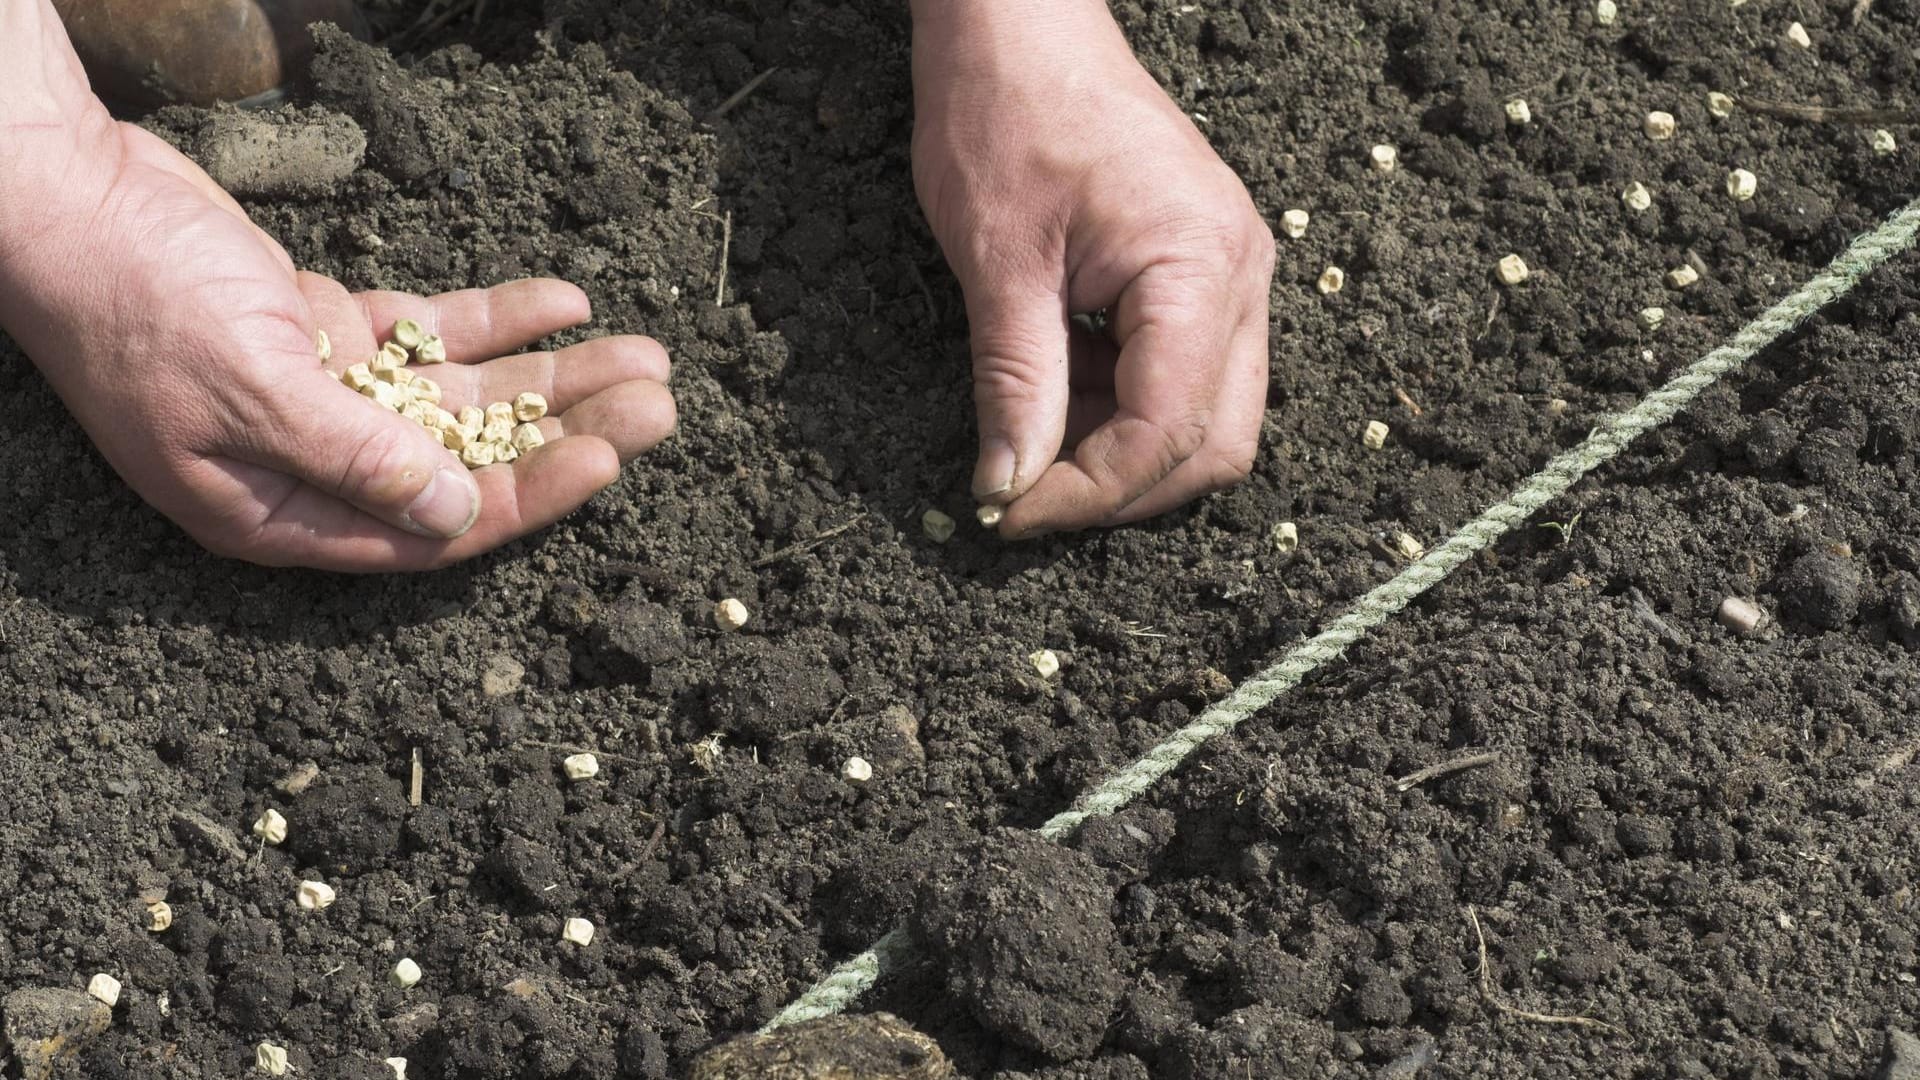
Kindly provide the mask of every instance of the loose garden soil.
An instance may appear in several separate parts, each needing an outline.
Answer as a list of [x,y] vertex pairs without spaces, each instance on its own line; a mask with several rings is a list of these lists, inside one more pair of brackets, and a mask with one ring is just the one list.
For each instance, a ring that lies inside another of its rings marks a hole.
[[[1920,361],[1920,259],[1899,260],[1222,744],[1204,751],[1133,808],[1055,849],[1022,834],[1393,570],[1393,532],[1434,543],[1587,430],[1714,344],[1920,188],[1920,126],[1890,125],[1901,150],[1876,157],[1866,127],[1706,110],[1706,94],[1841,107],[1912,105],[1920,4],[1704,0],[1628,1],[1604,28],[1584,2],[1116,3],[1142,58],[1245,179],[1268,220],[1297,205],[1314,215],[1304,239],[1281,240],[1265,445],[1247,484],[1145,527],[1008,545],[970,528],[971,429],[963,306],[911,195],[907,7],[896,0],[552,0],[497,4],[413,55],[326,37],[312,93],[273,124],[358,124],[367,151],[332,183],[248,196],[248,207],[299,263],[358,286],[436,291],[551,273],[589,290],[599,332],[647,332],[674,353],[679,434],[559,527],[456,570],[392,581],[263,570],[212,559],[133,497],[96,456],[28,364],[0,343],[0,468],[16,509],[0,520],[0,985],[78,987],[103,970],[127,984],[111,1029],[81,1050],[84,1077],[242,1077],[263,1038],[288,1046],[298,1077],[380,1077],[394,1055],[419,1079],[670,1077],[715,1043],[759,1026],[837,961],[906,923],[928,960],[864,1001],[919,1026],[971,1077],[1868,1077],[1878,1069],[1888,1029],[1920,1025],[1920,799]],[[1744,639],[1714,622],[1723,596],[1751,597],[1770,620]],[[171,109],[149,123],[184,146],[203,147],[210,115]],[[1480,750],[1496,762],[1398,791],[1396,777]],[[290,842],[266,849],[246,827],[267,806],[290,819]],[[712,630],[708,608],[733,595],[754,613],[738,636]],[[566,784],[557,762],[576,747],[602,755],[598,780]],[[315,875],[339,889],[333,908],[300,912],[293,887]],[[176,921],[150,934],[140,894],[164,890]],[[964,522],[945,546],[918,528],[930,506]],[[1722,179],[1736,165],[1760,178],[1753,202],[1729,200]],[[1491,272],[1512,251],[1536,272],[1509,290]],[[1679,118],[1670,143],[1640,134],[1653,108]],[[1705,276],[1682,294],[1660,278],[1692,258]],[[571,915],[599,925],[590,948],[560,941]],[[1368,146],[1397,144],[1401,170],[1372,174]],[[409,991],[385,981],[401,955],[426,972]],[[1044,681],[1024,658],[1045,646],[1065,667]],[[1337,297],[1312,288],[1329,263],[1350,275]],[[406,800],[412,751],[424,764],[424,803]],[[1394,428],[1383,451],[1360,444],[1368,419]],[[1299,550],[1278,552],[1269,531],[1298,521]],[[1655,199],[1636,215],[1619,198],[1636,179]],[[852,754],[875,765],[864,786],[840,779]],[[1510,127],[1502,103],[1525,96],[1534,122]],[[1495,1005],[1609,1025],[1542,1024]],[[725,302],[713,302],[730,215]],[[1470,909],[1486,936],[1486,989]]]

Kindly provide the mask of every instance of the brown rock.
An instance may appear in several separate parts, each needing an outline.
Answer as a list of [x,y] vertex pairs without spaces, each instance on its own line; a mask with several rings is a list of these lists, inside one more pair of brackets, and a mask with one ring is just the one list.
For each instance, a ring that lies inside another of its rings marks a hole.
[[63,1062],[72,1058],[87,1041],[105,1031],[111,1022],[112,1014],[110,1007],[77,990],[37,987],[13,991],[0,1000],[0,1031],[25,1080],[48,1080]]
[[887,1012],[865,1015],[835,1016],[788,1026],[769,1033],[744,1036],[705,1052],[692,1066],[690,1080],[952,1080],[957,1074],[935,1042]]

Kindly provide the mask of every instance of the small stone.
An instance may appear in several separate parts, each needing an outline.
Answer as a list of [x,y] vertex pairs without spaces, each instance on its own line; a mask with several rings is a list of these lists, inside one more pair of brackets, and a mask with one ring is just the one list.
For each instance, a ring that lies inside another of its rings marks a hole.
[[306,790],[319,775],[320,770],[316,762],[308,761],[299,765],[275,783],[275,788],[287,796],[297,796]]
[[157,901],[148,905],[145,911],[144,926],[149,932],[158,933],[168,930],[173,922],[173,912],[169,904],[164,901]]
[[691,1065],[689,1080],[954,1080],[959,1076],[934,1040],[887,1013],[830,1016],[784,1026],[761,1034],[748,1034],[703,1052]]
[[122,989],[122,985],[119,980],[109,974],[99,973],[91,977],[87,987],[88,995],[111,1008],[117,1005]]
[[1508,286],[1518,285],[1526,280],[1530,275],[1530,269],[1522,258],[1516,254],[1508,254],[1499,260],[1496,267],[1496,275],[1499,281]]
[[1596,0],[1594,14],[1597,25],[1610,26],[1615,22],[1618,14],[1616,3],[1612,0]]
[[334,889],[324,882],[308,880],[300,883],[296,892],[296,903],[303,910],[316,911],[324,909],[334,903],[337,897]]
[[1665,283],[1671,288],[1678,290],[1687,288],[1697,283],[1699,279],[1699,273],[1690,265],[1683,265],[1670,270],[1665,276]]
[[921,522],[924,534],[935,543],[943,544],[949,541],[956,532],[957,524],[951,516],[937,509],[929,509],[922,515]]
[[1316,283],[1317,289],[1324,295],[1333,295],[1339,293],[1344,286],[1346,276],[1343,270],[1336,266],[1328,266],[1319,277]]
[[1636,181],[1631,183],[1623,190],[1621,198],[1624,205],[1631,210],[1638,212],[1647,210],[1651,206],[1652,198],[1650,191],[1641,183]]
[[595,935],[596,928],[592,922],[584,918],[570,917],[564,923],[562,936],[563,940],[581,947],[590,945]]
[[416,962],[410,958],[403,957],[396,964],[390,973],[389,980],[395,986],[402,989],[411,988],[419,982],[423,975],[422,970]]
[[1398,160],[1397,148],[1388,144],[1376,144],[1369,150],[1369,159],[1370,167],[1376,172],[1383,174],[1391,173],[1397,168]]
[[1666,319],[1666,313],[1663,308],[1654,306],[1641,309],[1637,316],[1637,321],[1642,330],[1651,331],[1659,329]]
[[1710,114],[1717,118],[1725,118],[1731,115],[1735,104],[1733,98],[1726,94],[1718,91],[1710,91],[1706,97],[1707,108]]
[[566,756],[562,762],[563,773],[571,781],[578,782],[592,779],[598,775],[600,769],[597,757],[590,753],[580,753]]
[[1920,1080],[1920,1038],[1899,1029],[1889,1028],[1887,1032],[1887,1041],[1883,1063],[1874,1080]]
[[1757,177],[1749,170],[1737,168],[1728,173],[1726,180],[1726,188],[1728,195],[1737,201],[1751,201],[1757,192]]
[[525,675],[525,668],[518,660],[504,654],[495,654],[488,659],[481,678],[481,691],[486,698],[497,698],[512,695],[519,690]]
[[1738,597],[1729,596],[1724,598],[1718,610],[1716,618],[1721,625],[1737,635],[1746,636],[1752,634],[1764,620],[1764,613],[1752,603]]
[[273,1076],[285,1076],[289,1070],[287,1049],[270,1042],[263,1041],[256,1046],[255,1067],[258,1072]]
[[1271,537],[1273,546],[1278,553],[1285,554],[1295,551],[1299,546],[1299,535],[1296,523],[1288,521],[1280,523],[1273,528]]
[[1509,122],[1517,126],[1523,126],[1531,123],[1532,115],[1528,102],[1523,99],[1514,99],[1505,103],[1504,109]]
[[1897,153],[1897,145],[1894,135],[1889,131],[1882,129],[1873,132],[1871,136],[1871,149],[1878,156],[1889,156]]
[[112,1022],[112,1009],[80,991],[59,988],[32,987],[13,991],[0,1000],[0,1032],[24,1080],[50,1080],[62,1064],[77,1055],[87,1042],[107,1030]]
[[1057,655],[1050,649],[1042,648],[1028,655],[1028,660],[1034,669],[1043,679],[1052,678],[1060,669],[1060,662]]
[[1643,122],[1643,130],[1647,138],[1656,141],[1665,141],[1673,138],[1677,127],[1675,119],[1669,112],[1655,110],[1648,113]]
[[393,1073],[395,1080],[406,1080],[408,1063],[407,1059],[403,1057],[389,1057],[384,1059],[384,1063]]
[[851,783],[860,784],[871,780],[874,772],[872,765],[863,757],[855,756],[847,759],[842,768],[841,772],[842,778]]
[[1788,28],[1785,35],[1787,40],[1792,44],[1802,49],[1812,49],[1812,42],[1806,29],[1800,22],[1794,21]]
[[1377,451],[1383,448],[1390,433],[1390,427],[1382,421],[1373,420],[1368,422],[1363,431],[1363,444],[1367,449]]
[[727,598],[718,602],[713,609],[713,617],[716,627],[723,632],[731,632],[739,630],[749,621],[750,614],[744,603],[735,598]]
[[1308,228],[1310,218],[1308,212],[1303,209],[1288,209],[1282,213],[1280,220],[1283,234],[1292,239],[1298,239],[1304,236]]

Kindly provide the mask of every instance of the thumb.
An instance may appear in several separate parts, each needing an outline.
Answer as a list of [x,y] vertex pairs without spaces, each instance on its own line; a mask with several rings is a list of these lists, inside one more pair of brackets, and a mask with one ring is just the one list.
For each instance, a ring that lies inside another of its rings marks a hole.
[[465,466],[427,429],[355,392],[315,367],[291,378],[272,398],[271,430],[252,432],[239,456],[292,476],[387,523],[417,535],[441,539],[459,538],[474,525],[482,505],[478,487]]
[[971,492],[981,503],[1005,505],[1022,495],[1056,459],[1064,441],[1070,397],[1069,325],[1066,299],[1058,288],[1026,286],[967,290],[974,396],[981,445]]

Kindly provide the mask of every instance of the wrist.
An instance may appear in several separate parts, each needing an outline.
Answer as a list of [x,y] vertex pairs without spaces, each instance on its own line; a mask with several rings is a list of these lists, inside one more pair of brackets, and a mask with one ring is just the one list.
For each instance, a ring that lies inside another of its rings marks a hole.
[[1104,0],[911,0],[916,91],[925,89],[928,81],[1013,75],[1039,76],[1071,74],[1081,56],[1118,51],[1131,59],[1131,54]]
[[0,156],[0,285],[6,284],[37,239],[62,224],[61,206],[73,206],[86,171],[83,164],[110,144],[115,123],[92,92],[50,0],[0,0],[0,146],[6,149]]

